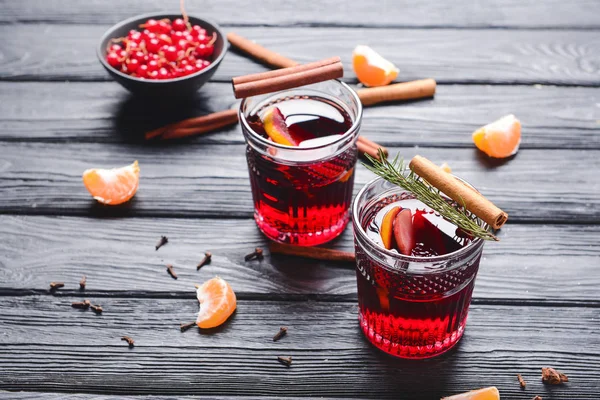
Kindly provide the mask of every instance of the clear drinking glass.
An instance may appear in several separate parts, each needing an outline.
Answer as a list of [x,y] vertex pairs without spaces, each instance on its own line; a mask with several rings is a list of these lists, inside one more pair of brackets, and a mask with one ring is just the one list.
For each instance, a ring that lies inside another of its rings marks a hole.
[[464,331],[472,293],[484,244],[482,239],[474,239],[459,250],[443,255],[427,257],[405,256],[377,245],[368,237],[366,230],[378,211],[390,204],[414,198],[411,193],[378,177],[366,185],[359,193],[354,201],[352,211],[355,235],[356,265],[360,326],[367,339],[378,348],[389,354],[400,357],[416,359],[433,357],[450,349],[460,340]]
[[[263,233],[271,239],[279,242],[305,246],[317,245],[333,239],[343,231],[349,220],[349,210],[352,198],[355,165],[357,158],[356,142],[362,117],[362,105],[356,93],[345,84],[336,80],[331,80],[289,90],[246,98],[241,103],[239,114],[243,133],[247,143],[246,153],[255,212],[256,223]],[[292,106],[302,110],[306,105],[307,113],[314,109],[315,101],[323,103],[325,107],[336,107],[349,119],[349,129],[343,134],[333,136],[327,141],[304,147],[288,146],[275,143],[256,131],[252,121],[270,108]]]

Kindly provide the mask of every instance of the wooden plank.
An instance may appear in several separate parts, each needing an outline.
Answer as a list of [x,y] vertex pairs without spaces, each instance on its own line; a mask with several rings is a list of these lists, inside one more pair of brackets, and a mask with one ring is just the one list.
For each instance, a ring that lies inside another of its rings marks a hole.
[[[505,114],[514,113],[521,119],[523,126],[522,148],[600,149],[600,95],[597,89],[577,87],[524,87],[469,85],[439,85],[435,99],[365,108],[362,129],[364,135],[384,145],[400,144],[409,146],[473,147],[470,132]],[[235,105],[230,85],[225,83],[210,83],[201,90],[195,100],[187,104],[178,104],[170,108],[161,105],[156,109],[146,103],[133,100],[124,89],[113,83],[11,82],[0,82],[0,140],[91,141],[116,142],[134,142],[142,140],[143,132],[170,122],[225,109]],[[234,126],[218,133],[191,139],[195,143],[242,144],[243,140],[238,127]],[[61,102],[56,101],[56,93],[61,93]]]
[[[146,395],[138,396],[116,395],[107,395],[87,393],[83,394],[79,393],[64,393],[42,392],[27,392],[23,391],[19,392],[0,391],[0,399],[19,400],[36,400],[40,399],[51,400],[177,400],[181,399],[192,400],[198,399],[205,400],[231,400],[230,396],[215,396],[175,395],[171,396],[167,395]],[[248,400],[255,399],[255,397],[241,396],[236,396],[235,400]],[[261,399],[274,400],[278,400],[282,397],[260,396]],[[305,397],[290,397],[286,396],[285,400],[305,400]],[[342,398],[336,397],[332,398],[328,397],[326,398],[320,396],[319,399],[332,399],[339,400]],[[342,399],[350,400],[350,397],[345,397]]]
[[[600,25],[596,17],[600,12],[599,3],[592,0],[576,0],[568,2],[557,0],[546,0],[542,2],[525,3],[514,0],[488,0],[474,4],[469,2],[447,3],[412,1],[394,2],[381,0],[354,4],[349,8],[344,0],[328,0],[319,2],[318,13],[313,6],[298,0],[284,2],[269,0],[258,2],[242,2],[231,0],[207,0],[200,2],[188,1],[186,5],[189,13],[211,18],[225,25],[246,25],[251,24],[273,26],[303,25],[308,26],[340,26],[449,27],[518,27],[537,28],[541,27],[580,28],[596,28]],[[159,0],[131,0],[116,7],[112,3],[99,0],[87,0],[84,5],[64,0],[47,0],[43,2],[27,0],[17,2],[6,0],[0,2],[3,12],[0,16],[0,22],[6,23],[21,22],[38,22],[104,24],[112,24],[135,15],[165,9],[168,5]]]
[[[7,213],[122,216],[123,215],[248,217],[252,215],[252,205],[244,147],[237,145],[228,146],[177,144],[160,148],[139,145],[40,143],[0,143],[0,212]],[[600,166],[600,152],[595,150],[524,150],[511,160],[495,161],[472,149],[406,148],[389,148],[392,155],[399,153],[407,159],[418,153],[438,163],[448,162],[456,173],[471,183],[510,214],[511,221],[572,222],[575,217],[579,223],[595,223],[600,221],[600,181],[596,172]],[[120,207],[100,207],[91,198],[81,183],[81,174],[87,168],[116,166],[130,163],[135,159],[139,160],[141,167],[140,191],[132,201]],[[360,164],[355,183],[355,193],[375,176]]]
[[[104,394],[208,395],[213,396],[253,395],[288,396],[347,396],[377,398],[397,398],[399,392],[406,398],[430,399],[482,386],[496,385],[504,397],[512,399],[531,399],[535,394],[555,399],[592,398],[600,388],[600,328],[596,309],[576,308],[518,307],[472,306],[465,335],[458,348],[446,356],[424,362],[411,362],[392,359],[373,349],[362,337],[356,320],[357,306],[353,303],[240,301],[235,315],[224,327],[208,334],[201,334],[194,328],[183,334],[179,332],[179,323],[193,319],[198,307],[195,299],[102,299],[106,311],[101,316],[70,308],[70,299],[32,296],[2,299],[0,310],[4,333],[0,338],[0,388],[8,390],[61,391],[90,392]],[[550,365],[570,376],[568,385],[561,387],[547,387],[540,382],[540,367]],[[277,343],[272,342],[272,336],[282,324],[289,327],[289,334]],[[277,363],[275,357],[290,354],[295,362],[289,369]],[[119,340],[124,333],[134,338],[137,345],[131,350]],[[522,373],[528,383],[526,392],[520,389],[516,379],[516,373]]]
[[[261,262],[243,262],[243,256],[257,247],[267,248],[267,243],[256,227],[253,220],[159,219],[147,218],[103,219],[27,216],[0,216],[0,293],[15,293],[19,290],[47,290],[50,281],[63,281],[67,284],[61,293],[78,294],[78,281],[84,273],[87,277],[86,294],[100,296],[117,296],[121,295],[194,297],[193,285],[216,275],[226,278],[241,298],[265,296],[299,298],[342,296],[346,298],[356,298],[356,281],[353,264],[340,264],[269,255]],[[509,225],[500,232],[500,243],[486,243],[474,295],[476,301],[489,302],[498,300],[555,302],[582,301],[600,305],[597,289],[600,284],[600,272],[597,256],[600,251],[600,226],[566,225]],[[353,230],[348,227],[339,240],[327,247],[353,251]],[[212,262],[197,272],[195,267],[206,250],[213,253]],[[161,234],[169,237],[169,243],[158,251],[154,251],[154,245]],[[172,262],[179,277],[176,281],[169,277],[164,266]]]
[[[372,45],[401,69],[399,80],[409,80],[431,77],[442,83],[543,83],[598,86],[600,71],[596,61],[600,46],[600,37],[595,31],[565,30],[506,30],[500,35],[497,30],[435,29],[299,28],[238,27],[235,31],[252,39],[299,62],[305,62],[339,54],[347,67],[346,76],[349,81],[355,81],[350,65],[352,49],[359,43]],[[93,81],[111,79],[95,57],[95,47],[106,27],[95,25],[26,24],[22,25],[0,25],[0,36],[18,37],[19,40],[4,42],[0,62],[0,80],[74,80]],[[229,81],[231,77],[265,70],[266,68],[232,52],[225,59],[215,75],[214,80]],[[48,46],[48,43],[62,43],[59,47]],[[22,43],[27,43],[27,53],[23,51]]]

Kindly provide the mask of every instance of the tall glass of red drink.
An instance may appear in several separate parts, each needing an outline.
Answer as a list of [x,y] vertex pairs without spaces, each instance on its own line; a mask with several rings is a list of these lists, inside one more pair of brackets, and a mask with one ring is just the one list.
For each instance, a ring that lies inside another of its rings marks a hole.
[[[336,80],[331,80],[289,90],[246,98],[242,101],[239,114],[243,133],[247,144],[246,153],[254,205],[254,214],[257,225],[266,236],[275,241],[305,246],[317,245],[329,241],[339,235],[348,223],[357,154],[356,142],[362,116],[362,105],[355,92],[346,85]],[[280,144],[278,135],[282,132],[289,144]]]
[[[357,196],[352,207],[355,236],[356,264],[360,326],[367,339],[378,348],[393,356],[416,359],[433,357],[450,349],[461,339],[465,328],[468,310],[483,248],[483,240],[469,237],[454,225],[416,199],[413,194],[378,177],[366,185]],[[387,249],[382,239],[385,215],[395,208],[407,212],[414,237],[410,250]]]

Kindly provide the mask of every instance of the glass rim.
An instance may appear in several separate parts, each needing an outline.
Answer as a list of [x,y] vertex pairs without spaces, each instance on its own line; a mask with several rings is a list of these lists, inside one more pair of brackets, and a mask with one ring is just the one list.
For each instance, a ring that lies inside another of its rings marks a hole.
[[[423,256],[409,256],[401,254],[397,252],[393,252],[378,245],[371,240],[366,233],[359,219],[358,206],[359,200],[369,188],[379,181],[385,181],[380,177],[376,177],[364,185],[356,196],[351,207],[352,211],[352,218],[355,235],[359,235],[360,239],[368,243],[376,250],[399,261],[410,263],[432,263],[448,261],[467,255],[478,247],[483,245],[484,240],[480,238],[473,239],[470,243],[456,251],[442,255],[422,257]],[[429,271],[415,271],[416,274],[432,273],[447,272],[453,268],[440,268]],[[472,185],[455,175],[450,174],[475,190],[476,190]],[[401,190],[409,194],[411,192],[396,185]],[[487,229],[488,225],[484,223],[484,228]],[[406,273],[410,273],[410,271],[402,271]],[[396,268],[390,266],[392,269],[396,270]]]
[[[260,135],[251,128],[242,110],[247,100],[256,96],[245,98],[241,101],[238,111],[238,116],[243,128],[249,132],[252,136],[255,139],[263,145],[288,151],[302,152],[302,151],[322,149],[344,142],[356,132],[357,132],[361,123],[363,108],[362,103],[356,92],[349,86],[345,83],[337,79],[333,79],[325,82],[335,81],[339,83],[344,89],[348,91],[355,101],[357,105],[357,115],[350,128],[334,141],[326,144],[308,147],[289,146],[270,141]],[[306,87],[311,85],[305,85],[299,87],[271,93],[272,94],[282,93],[289,91]]]

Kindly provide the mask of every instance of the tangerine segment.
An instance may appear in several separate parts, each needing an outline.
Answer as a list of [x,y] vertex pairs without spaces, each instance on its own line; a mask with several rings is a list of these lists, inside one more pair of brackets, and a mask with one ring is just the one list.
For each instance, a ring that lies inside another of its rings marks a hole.
[[380,233],[381,238],[384,246],[388,250],[392,248],[393,223],[396,217],[402,208],[397,206],[392,208],[385,214],[381,224]]
[[488,387],[486,388],[480,389],[464,393],[442,398],[441,400],[500,400],[500,393],[496,387]]
[[367,86],[381,86],[386,85],[393,81],[397,76],[399,72],[398,68],[392,63],[384,58],[368,46],[360,45],[353,50],[353,69],[359,81]]
[[452,170],[448,163],[444,162],[440,167],[442,170],[448,173],[452,173]]
[[130,165],[119,168],[107,169],[89,169],[83,172],[83,183],[94,199],[101,203],[108,205],[116,205],[121,204],[131,199],[137,191],[139,184],[139,174],[140,170],[137,159]]
[[505,158],[514,155],[518,151],[521,140],[521,123],[514,115],[510,114],[478,129],[472,135],[473,141],[478,148],[489,156],[497,158]]
[[275,107],[266,112],[263,118],[263,123],[264,129],[270,139],[279,144],[291,146],[298,146],[299,143],[290,135],[284,117],[279,108]]
[[196,322],[199,328],[214,328],[224,323],[236,309],[236,298],[235,294],[230,286],[226,281],[219,277],[215,277],[205,282],[197,288],[197,298],[200,304],[200,310],[198,314]]

